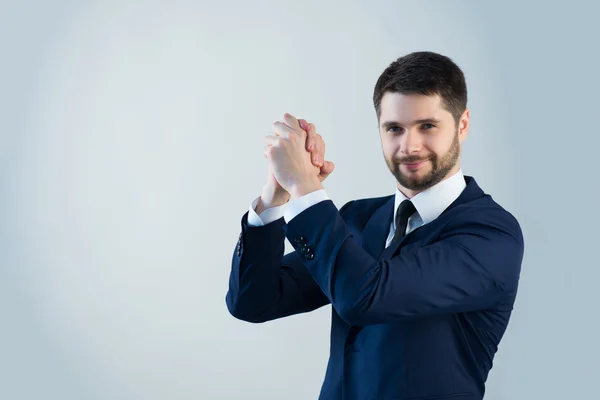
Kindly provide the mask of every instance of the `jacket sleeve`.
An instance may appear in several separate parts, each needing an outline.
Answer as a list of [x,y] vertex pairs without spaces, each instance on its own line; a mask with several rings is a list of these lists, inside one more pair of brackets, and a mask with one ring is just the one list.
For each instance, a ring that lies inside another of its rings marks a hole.
[[272,320],[295,314],[308,312],[329,304],[329,300],[323,293],[303,264],[296,250],[284,256],[286,225],[283,218],[262,226],[250,226],[247,221],[248,213],[242,217],[242,230],[233,256],[226,301],[227,308],[234,317],[249,322],[258,323]]
[[309,208],[289,222],[287,232],[289,240],[297,250],[302,249],[314,255],[303,259],[303,263],[339,315],[351,325],[377,324],[422,317],[479,310],[492,307],[516,293],[524,247],[521,231],[516,220],[504,210],[491,207],[456,218],[444,228],[438,242],[424,246],[407,246],[401,249],[397,255],[388,260],[376,260],[359,245],[331,201],[326,201]]

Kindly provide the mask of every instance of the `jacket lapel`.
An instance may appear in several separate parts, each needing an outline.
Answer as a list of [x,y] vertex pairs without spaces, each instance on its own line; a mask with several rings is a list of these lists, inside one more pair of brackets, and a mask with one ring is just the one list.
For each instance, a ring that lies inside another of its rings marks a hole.
[[383,260],[390,259],[403,242],[405,241],[408,236],[413,234],[414,232],[414,231],[399,239],[394,243],[392,243],[386,248],[385,248],[381,254],[380,259]]
[[386,202],[374,212],[367,222],[363,230],[362,241],[364,249],[374,258],[378,259],[385,246],[393,216],[394,201],[395,197],[391,196]]
[[[377,259],[390,259],[396,252],[408,239],[418,241],[420,237],[426,233],[426,228],[429,224],[414,230],[387,248],[385,246],[393,216],[395,195],[391,195],[372,215],[367,222],[362,234],[362,241],[364,249],[373,257]],[[476,182],[473,177],[465,176],[466,187],[461,194],[438,218],[445,217],[448,211],[462,204],[468,203],[480,198],[485,195]]]

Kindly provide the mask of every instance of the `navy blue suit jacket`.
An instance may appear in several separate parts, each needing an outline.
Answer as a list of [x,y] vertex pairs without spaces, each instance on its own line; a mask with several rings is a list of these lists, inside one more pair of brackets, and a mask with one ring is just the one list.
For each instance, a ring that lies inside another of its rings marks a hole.
[[[338,210],[331,201],[325,201],[308,208],[287,224],[281,219],[261,227],[248,226],[246,213],[242,219],[242,231],[234,254],[226,302],[230,313],[238,319],[258,323],[313,310],[328,304],[332,305],[330,356],[320,396],[321,400],[454,399],[483,399],[484,386],[500,341],[506,329],[516,296],[524,248],[522,232],[516,219],[480,189],[472,177],[466,176],[467,186],[460,196],[435,220],[409,233],[398,243],[384,249],[394,210],[394,196],[351,201]],[[294,251],[284,256],[284,237],[292,243]]]

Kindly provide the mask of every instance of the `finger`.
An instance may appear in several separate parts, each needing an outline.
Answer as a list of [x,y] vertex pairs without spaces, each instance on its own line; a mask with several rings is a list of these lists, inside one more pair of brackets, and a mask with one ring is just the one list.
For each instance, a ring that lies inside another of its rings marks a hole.
[[316,129],[313,124],[310,124],[310,127],[308,135],[309,137],[307,145],[307,148],[310,148],[311,156],[312,161],[313,159],[313,164],[319,167],[323,165],[324,160],[325,148],[325,144],[322,138],[322,136],[316,133]]
[[323,167],[320,169],[318,177],[321,182],[323,182],[333,171],[335,167],[333,163],[328,161],[325,161]]
[[320,175],[324,177],[326,177],[330,174],[332,173],[335,168],[335,164],[333,162],[329,161],[325,161],[323,164],[323,165],[320,170]]
[[280,136],[286,139],[288,139],[290,135],[290,134],[294,132],[294,130],[284,123],[279,121],[275,121],[272,125],[273,130],[275,134],[275,135]]
[[307,132],[306,149],[307,151],[311,152],[316,149],[317,141],[317,135],[315,126],[312,124],[308,124],[308,129],[305,131]]
[[325,156],[325,152],[326,146],[321,135],[317,134],[316,135],[316,147],[313,154],[315,155],[319,164],[319,166],[322,166],[325,160],[324,158]]
[[265,151],[266,151],[270,150],[267,148],[272,147],[280,147],[282,140],[284,140],[281,136],[275,135],[269,135],[265,137],[265,141],[267,145],[265,149]]
[[310,130],[309,124],[306,120],[302,119],[298,119],[299,124],[302,129],[308,132],[309,128]]
[[283,123],[284,123],[289,127],[294,130],[302,129],[299,122],[297,118],[288,113],[285,113],[283,117]]

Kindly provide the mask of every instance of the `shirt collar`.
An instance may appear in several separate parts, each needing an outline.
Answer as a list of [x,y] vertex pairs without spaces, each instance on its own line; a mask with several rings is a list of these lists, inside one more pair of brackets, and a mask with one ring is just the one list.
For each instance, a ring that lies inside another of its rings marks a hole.
[[[460,170],[450,177],[423,191],[414,196],[411,200],[416,209],[418,214],[422,221],[422,226],[434,220],[453,202],[458,198],[466,186],[466,184],[462,170]],[[396,189],[393,224],[395,230],[395,221],[398,208],[401,202],[407,199],[398,189]]]

